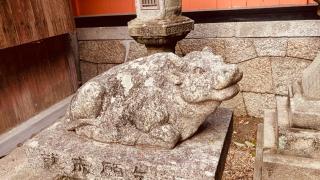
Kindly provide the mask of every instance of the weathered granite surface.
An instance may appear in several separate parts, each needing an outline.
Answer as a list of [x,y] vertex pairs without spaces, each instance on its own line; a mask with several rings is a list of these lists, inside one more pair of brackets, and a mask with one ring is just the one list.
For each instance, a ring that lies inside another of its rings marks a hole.
[[98,65],[94,63],[83,61],[80,62],[80,66],[81,78],[82,82],[86,82],[93,78],[94,77],[98,74]]
[[270,58],[266,57],[262,57],[260,58],[256,58],[249,61],[246,61],[239,64],[239,68],[243,73],[243,78],[239,84],[242,91],[249,92],[271,93],[273,93],[274,92],[272,79],[272,70]]
[[254,46],[254,42],[253,39],[246,38],[240,39],[231,38],[227,38],[225,44],[226,47],[229,47],[225,49],[226,62],[233,63],[238,63],[252,59],[257,57],[258,56]]
[[254,41],[254,42],[258,56],[279,56],[283,57],[286,56],[287,45],[288,43],[286,38],[256,38]]
[[222,107],[232,109],[235,115],[236,114],[241,116],[245,116],[247,115],[246,108],[244,102],[243,94],[241,92],[236,96],[230,100],[225,101],[219,106]]
[[25,179],[64,179],[72,178],[87,179],[146,179],[150,180],[157,179],[193,180],[195,179],[199,180],[220,179],[232,134],[232,112],[227,109],[219,108],[215,113],[210,115],[198,131],[195,136],[179,144],[175,149],[167,150],[149,147],[138,147],[126,146],[118,144],[107,144],[80,137],[73,133],[65,129],[66,124],[63,119],[37,135],[7,157],[0,160],[0,173],[1,177],[7,180],[17,180],[22,177]]
[[125,58],[126,53],[126,49],[124,43],[118,40],[110,40],[108,41],[85,41],[79,42],[79,53],[80,59],[88,62],[97,63],[115,63],[113,64],[123,63]]
[[125,63],[115,67],[93,79],[88,82],[80,88],[71,102],[67,118],[69,125],[68,129],[75,132],[76,134],[90,138],[100,142],[113,143],[119,143],[127,145],[136,145],[157,146],[165,148],[172,148],[179,142],[185,140],[193,135],[204,121],[207,116],[215,111],[222,101],[232,99],[239,91],[239,87],[236,83],[242,79],[242,72],[238,69],[236,65],[229,65],[224,63],[222,58],[213,54],[210,48],[206,48],[202,51],[196,51],[188,54],[182,58],[172,53],[160,53]]
[[300,58],[302,59],[313,60],[317,55],[320,50],[320,39],[317,37],[310,37],[308,38],[289,38],[288,41],[288,46],[287,55],[290,57]]
[[272,57],[271,60],[272,71],[273,81],[274,87],[273,87],[276,94],[283,95],[287,95],[288,91],[288,86],[301,78],[303,70],[310,65],[311,61],[288,57]]
[[262,115],[264,111],[264,109],[268,109],[272,108],[276,106],[276,101],[275,96],[274,94],[260,93],[243,92],[244,103],[245,103],[248,115],[251,116],[256,117],[260,117],[261,113]]
[[51,180],[56,180],[58,179],[59,175],[50,172],[44,169],[34,168],[29,164],[28,159],[25,148],[17,148],[7,156],[2,159],[0,159],[0,179],[11,180],[44,180],[42,179]]

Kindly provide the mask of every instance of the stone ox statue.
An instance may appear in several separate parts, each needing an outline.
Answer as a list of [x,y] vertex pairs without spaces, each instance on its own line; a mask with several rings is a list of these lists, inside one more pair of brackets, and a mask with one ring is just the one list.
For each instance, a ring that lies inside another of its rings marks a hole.
[[236,95],[239,91],[239,87],[236,83],[242,79],[242,72],[240,72],[236,65],[228,65],[224,63],[222,57],[214,55],[208,47],[201,51],[196,51],[188,54],[182,58],[172,53],[158,53],[150,56],[137,59],[115,67],[104,73],[94,78],[82,86],[74,97],[70,105],[67,115],[68,129],[73,131],[77,134],[100,142],[113,143],[118,143],[126,145],[156,146],[166,148],[173,148],[180,141],[186,140],[194,134],[205,120],[207,116],[215,111],[222,101],[230,99]]

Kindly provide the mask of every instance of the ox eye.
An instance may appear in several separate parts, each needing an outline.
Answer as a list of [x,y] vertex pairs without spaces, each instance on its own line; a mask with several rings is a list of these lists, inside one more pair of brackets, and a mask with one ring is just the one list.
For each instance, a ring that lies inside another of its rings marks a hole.
[[197,67],[192,71],[195,73],[199,74],[203,74],[205,71],[203,68]]

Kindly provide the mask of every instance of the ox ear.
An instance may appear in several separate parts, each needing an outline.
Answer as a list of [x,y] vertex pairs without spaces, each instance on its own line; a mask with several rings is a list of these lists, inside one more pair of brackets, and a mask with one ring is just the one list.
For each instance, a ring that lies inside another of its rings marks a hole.
[[175,85],[179,86],[182,85],[182,77],[181,79],[182,76],[180,74],[176,73],[169,73],[169,76],[168,74],[167,79]]

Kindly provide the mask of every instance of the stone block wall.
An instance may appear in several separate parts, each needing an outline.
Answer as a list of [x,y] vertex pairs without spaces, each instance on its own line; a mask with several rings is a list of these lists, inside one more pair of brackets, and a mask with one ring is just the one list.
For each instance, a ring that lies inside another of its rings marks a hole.
[[[264,108],[276,108],[276,99],[286,95],[288,85],[300,77],[303,70],[312,62],[320,48],[320,21],[316,20],[306,20],[302,21],[275,21],[253,22],[239,22],[217,23],[196,24],[194,31],[187,36],[187,38],[179,42],[176,48],[176,54],[182,56],[192,51],[199,50],[206,46],[211,47],[216,54],[223,56],[227,63],[231,63],[238,64],[244,73],[243,79],[240,83],[241,91],[235,98],[222,104],[222,106],[234,109],[235,115],[242,116],[247,115],[257,117],[262,117]],[[100,28],[82,28],[78,29],[79,46],[82,81],[85,82],[95,76],[117,65],[146,55],[146,50],[144,46],[136,43],[127,35],[127,27],[102,27]]]

